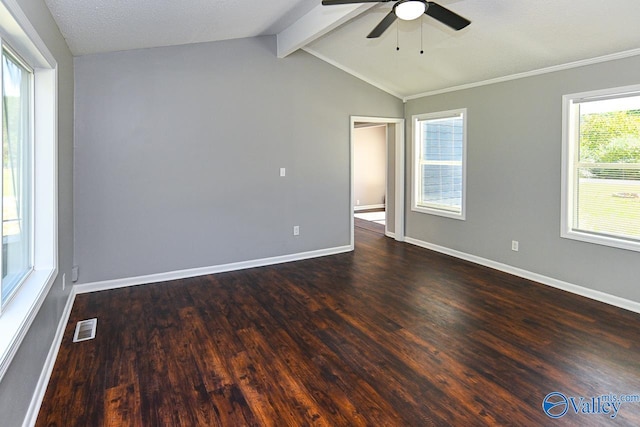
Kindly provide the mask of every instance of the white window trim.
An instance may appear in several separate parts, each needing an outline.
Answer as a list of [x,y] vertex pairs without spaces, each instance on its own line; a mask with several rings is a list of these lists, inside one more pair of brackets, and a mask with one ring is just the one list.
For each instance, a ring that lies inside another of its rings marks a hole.
[[[24,61],[16,51],[8,44],[6,39],[0,37],[0,57],[7,53],[11,60],[30,73],[30,90],[29,94],[32,98],[29,105],[30,129],[29,138],[34,141],[35,123],[34,117],[35,111],[35,98],[34,94],[35,88],[35,84],[34,71],[28,63]],[[0,289],[0,317],[5,310],[5,308],[28,280],[33,271],[33,245],[30,245],[29,254],[29,262],[30,266],[11,293],[8,299],[3,304],[1,300],[5,297]],[[32,230],[34,225],[33,209],[30,211],[29,220]],[[30,170],[34,172],[35,158],[31,158],[29,164]],[[31,206],[33,207],[35,202],[33,192],[31,192],[30,197]],[[3,188],[4,177],[0,175],[0,188]],[[4,114],[3,107],[5,106],[0,106],[0,114]],[[0,70],[0,79],[3,79],[3,72]],[[3,209],[3,201],[0,201],[0,209]],[[5,273],[0,265],[0,273]],[[32,150],[35,150],[35,144],[33,144]],[[28,239],[33,239],[30,235]]]
[[572,166],[575,159],[575,148],[571,136],[576,134],[579,130],[574,126],[575,122],[572,118],[572,109],[575,104],[585,100],[609,97],[617,95],[623,96],[627,94],[636,92],[640,95],[640,84],[621,87],[611,88],[564,95],[562,99],[562,150],[561,191],[561,237],[601,245],[635,251],[640,251],[640,242],[590,232],[573,230],[573,213],[575,206],[574,193],[575,179]]
[[0,380],[4,376],[21,343],[28,331],[57,276],[58,269],[57,198],[57,64],[53,56],[15,0],[1,0],[0,5],[0,37],[8,43],[34,70],[34,185],[34,239],[33,256],[34,266],[32,272],[0,314]]
[[[466,220],[466,207],[467,143],[467,108],[456,109],[432,113],[417,114],[412,116],[412,155],[413,173],[411,197],[411,210],[417,212],[445,217],[460,220]],[[460,115],[463,117],[462,178],[462,184],[461,207],[460,213],[444,209],[424,207],[417,204],[419,197],[420,186],[418,184],[420,178],[418,141],[420,136],[420,128],[417,123],[423,120],[440,119],[452,117]]]

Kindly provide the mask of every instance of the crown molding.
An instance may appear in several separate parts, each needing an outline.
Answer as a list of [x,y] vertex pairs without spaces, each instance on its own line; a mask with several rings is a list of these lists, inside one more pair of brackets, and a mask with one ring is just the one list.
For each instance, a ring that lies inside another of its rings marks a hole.
[[530,77],[571,69],[606,62],[612,61],[640,55],[640,48],[639,48],[582,60],[581,60],[534,70],[505,76],[476,82],[430,91],[420,93],[408,96],[402,98],[403,102],[421,98],[431,96],[473,88],[488,85],[515,80]]

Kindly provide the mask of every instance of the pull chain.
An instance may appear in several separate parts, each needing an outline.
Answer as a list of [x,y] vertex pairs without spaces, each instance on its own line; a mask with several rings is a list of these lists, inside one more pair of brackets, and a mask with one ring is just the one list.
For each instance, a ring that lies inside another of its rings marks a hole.
[[396,23],[396,51],[398,51],[400,50],[399,43],[399,24],[397,20]]
[[421,47],[420,54],[422,55],[424,53],[423,46],[423,20],[421,16],[420,20],[421,38]]

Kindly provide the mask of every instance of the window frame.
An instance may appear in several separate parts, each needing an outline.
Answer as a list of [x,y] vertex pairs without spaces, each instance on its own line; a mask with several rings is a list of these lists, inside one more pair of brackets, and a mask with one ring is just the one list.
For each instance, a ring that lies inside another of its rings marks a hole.
[[575,170],[578,162],[578,147],[579,129],[576,125],[578,121],[575,116],[577,110],[576,106],[583,102],[627,97],[633,94],[640,95],[640,85],[625,86],[568,94],[562,96],[562,159],[561,182],[561,237],[563,238],[634,251],[640,251],[640,239],[636,240],[613,235],[581,230],[574,227],[574,214],[577,204],[575,187],[577,178]]
[[[411,207],[411,211],[460,220],[466,220],[466,196],[467,156],[467,108],[454,109],[430,113],[417,114],[412,116],[413,135],[412,152],[412,162],[413,166]],[[461,186],[461,201],[460,212],[434,206],[429,207],[417,204],[420,198],[421,184],[421,161],[420,157],[422,132],[420,122],[431,120],[437,120],[456,117],[461,116],[463,125],[462,132],[462,156],[461,165],[462,169]]]
[[[28,279],[34,269],[34,247],[35,239],[33,210],[35,199],[35,163],[34,159],[35,143],[35,119],[34,115],[35,95],[34,85],[35,81],[35,74],[33,69],[5,40],[0,37],[0,55],[7,54],[13,61],[25,69],[29,74],[29,121],[28,125],[29,129],[29,135],[28,135],[31,154],[28,160],[29,164],[29,169],[31,177],[30,182],[31,183],[29,196],[30,202],[28,238],[30,242],[29,247],[29,270],[19,280],[17,284],[11,291],[9,296],[3,301],[2,287],[0,283],[0,317],[6,307],[20,290],[22,286]],[[0,175],[0,189],[2,189],[4,184],[4,177]],[[0,256],[3,256],[4,246],[4,236],[2,236],[3,240],[3,245],[0,251]],[[0,114],[4,114],[4,105],[0,104]],[[3,230],[4,224],[4,215],[0,215],[3,225],[0,230]],[[3,200],[0,200],[0,209],[3,209],[4,205]],[[2,267],[2,263],[0,263],[0,273],[4,274]],[[0,79],[4,76],[0,66]],[[4,161],[1,155],[0,160]],[[1,190],[0,193],[5,194]]]
[[29,20],[15,0],[1,0],[0,5],[0,40],[11,48],[33,71],[33,163],[38,166],[33,170],[33,206],[32,210],[33,244],[32,251],[33,269],[0,313],[0,380],[2,379],[40,309],[57,277],[58,271],[58,210],[57,199],[58,195],[57,106],[57,62]]

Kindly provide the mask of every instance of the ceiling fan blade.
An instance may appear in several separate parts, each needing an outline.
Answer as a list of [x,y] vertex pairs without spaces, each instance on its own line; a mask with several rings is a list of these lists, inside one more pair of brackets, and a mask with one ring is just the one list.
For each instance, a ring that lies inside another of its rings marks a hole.
[[427,4],[427,8],[425,14],[430,16],[455,30],[460,30],[469,25],[471,21],[436,3],[428,1]]
[[371,32],[366,38],[377,38],[381,36],[395,21],[397,17],[396,16],[394,10],[389,12]]
[[387,2],[392,0],[322,0],[322,5],[329,6],[327,5],[331,5],[350,4],[357,3],[382,2]]

